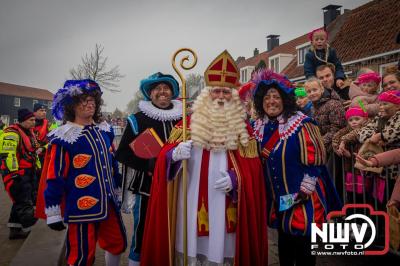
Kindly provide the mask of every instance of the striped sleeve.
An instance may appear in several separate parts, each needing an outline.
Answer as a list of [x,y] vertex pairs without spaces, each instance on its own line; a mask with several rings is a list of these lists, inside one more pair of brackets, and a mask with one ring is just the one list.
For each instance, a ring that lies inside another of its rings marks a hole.
[[302,164],[307,166],[311,166],[315,165],[317,166],[325,164],[326,160],[326,150],[318,127],[314,124],[310,122],[305,122],[303,126],[298,135],[300,144],[300,156]]

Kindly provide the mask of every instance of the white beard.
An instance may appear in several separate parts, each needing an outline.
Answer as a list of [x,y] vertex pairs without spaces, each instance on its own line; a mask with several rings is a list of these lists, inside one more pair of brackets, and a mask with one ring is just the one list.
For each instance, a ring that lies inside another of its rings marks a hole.
[[191,138],[193,141],[194,145],[210,150],[236,150],[238,147],[239,140],[242,145],[246,146],[249,138],[246,128],[245,119],[246,115],[235,90],[232,100],[224,102],[221,106],[218,102],[222,100],[216,100],[212,101],[207,90],[201,93],[195,103],[194,108],[194,112],[191,119]]

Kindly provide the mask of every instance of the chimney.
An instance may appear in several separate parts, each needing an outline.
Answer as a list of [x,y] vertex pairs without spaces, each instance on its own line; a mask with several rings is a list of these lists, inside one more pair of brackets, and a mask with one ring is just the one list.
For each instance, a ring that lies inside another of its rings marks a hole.
[[340,10],[342,6],[338,5],[327,5],[327,6],[322,8],[323,12],[324,20],[324,26],[326,27],[333,21],[341,14],[341,10]]
[[280,35],[268,35],[267,38],[267,51],[271,51],[272,50],[276,47],[279,46],[279,39]]
[[253,56],[255,56],[259,55],[259,51],[256,47],[253,52]]

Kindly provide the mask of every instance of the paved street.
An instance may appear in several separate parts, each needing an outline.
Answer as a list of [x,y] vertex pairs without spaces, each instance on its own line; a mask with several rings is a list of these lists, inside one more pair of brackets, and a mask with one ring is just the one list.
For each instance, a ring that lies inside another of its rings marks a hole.
[[9,216],[9,213],[11,205],[11,201],[6,193],[4,189],[3,183],[4,182],[0,181],[0,237],[0,265],[8,265],[12,259],[18,251],[22,244],[23,244],[24,240],[15,240],[11,241],[8,239],[9,229],[7,228],[7,224]]

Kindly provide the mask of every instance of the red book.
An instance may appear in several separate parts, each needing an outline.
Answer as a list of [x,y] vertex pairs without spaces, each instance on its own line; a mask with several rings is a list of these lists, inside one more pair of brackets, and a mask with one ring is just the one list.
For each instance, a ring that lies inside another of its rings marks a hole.
[[149,159],[157,157],[162,148],[164,143],[162,141],[153,128],[148,128],[133,140],[129,145],[132,150],[136,156],[137,156],[144,159]]

